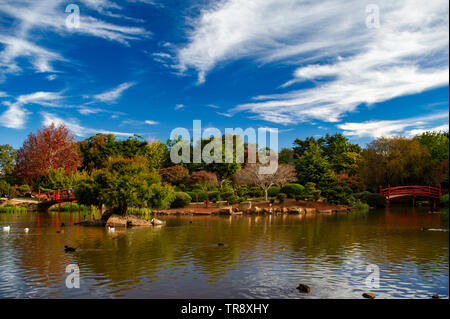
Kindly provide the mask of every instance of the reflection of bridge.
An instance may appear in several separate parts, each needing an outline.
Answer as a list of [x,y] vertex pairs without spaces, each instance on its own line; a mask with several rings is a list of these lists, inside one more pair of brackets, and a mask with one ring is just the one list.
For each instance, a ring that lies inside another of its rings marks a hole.
[[434,199],[434,205],[436,209],[436,200],[440,199],[442,194],[441,189],[441,185],[439,187],[423,186],[403,186],[383,188],[380,185],[380,194],[385,195],[388,201],[392,199],[409,197],[413,198],[413,206],[416,197],[424,197]]

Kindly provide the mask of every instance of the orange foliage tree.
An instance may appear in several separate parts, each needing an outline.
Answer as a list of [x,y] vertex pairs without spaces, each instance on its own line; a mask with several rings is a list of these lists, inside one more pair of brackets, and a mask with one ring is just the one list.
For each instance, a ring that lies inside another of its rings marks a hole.
[[81,163],[79,151],[74,137],[64,125],[57,126],[53,125],[38,131],[37,135],[30,132],[22,147],[17,151],[15,172],[22,182],[30,185],[40,177],[48,173],[53,169],[64,169],[66,173],[75,172]]

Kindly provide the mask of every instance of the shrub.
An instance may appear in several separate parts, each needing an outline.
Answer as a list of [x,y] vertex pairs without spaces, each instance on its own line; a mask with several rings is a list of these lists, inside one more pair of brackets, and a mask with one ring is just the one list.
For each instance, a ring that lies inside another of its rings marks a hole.
[[182,208],[188,206],[192,199],[190,195],[184,192],[177,192],[176,191],[174,200],[171,204],[171,207],[174,208]]
[[217,175],[213,173],[208,171],[202,170],[194,172],[193,172],[187,181],[188,184],[198,184],[203,185],[209,187],[213,187],[218,185]]
[[354,202],[354,198],[350,195],[352,195],[352,193],[351,189],[347,186],[341,186],[337,185],[327,190],[326,199],[331,203],[344,205],[349,204],[352,200],[352,198]]
[[222,200],[221,199],[220,192],[218,191],[214,191],[209,194],[209,200],[214,202]]
[[279,188],[281,187],[277,187],[273,186],[268,189],[268,196],[270,197],[274,197],[278,196],[278,193],[279,195],[281,189]]
[[250,197],[256,198],[260,197],[264,197],[264,192],[261,187],[255,186],[253,186],[248,188],[248,193],[246,194]]
[[239,197],[246,196],[250,195],[249,194],[249,187],[245,185],[241,185],[236,188],[236,192]]
[[376,193],[372,193],[364,192],[356,195],[355,197],[361,201],[362,202],[367,204],[372,207],[378,207],[382,208],[386,206],[386,197],[383,195]]
[[304,187],[302,185],[292,183],[294,184],[287,184],[280,189],[281,193],[285,193],[288,198],[295,198],[296,195],[303,195],[304,191]]
[[449,194],[444,194],[446,195],[442,195],[440,199],[440,204],[443,205],[448,206],[449,204]]
[[312,182],[309,182],[305,184],[305,188],[304,193],[302,196],[305,198],[309,198],[314,199],[316,200],[320,198],[321,192],[321,191],[316,189],[316,184]]
[[209,199],[208,193],[201,191],[194,191],[190,192],[187,192],[187,193],[191,198],[193,203],[194,202],[202,202]]
[[284,193],[279,193],[277,197],[277,200],[278,198],[280,204],[283,204],[285,202],[287,195]]
[[163,181],[176,185],[183,183],[189,176],[189,172],[188,169],[180,165],[177,165],[169,167],[160,169],[160,171],[159,172],[163,180]]
[[238,199],[238,197],[232,192],[222,192],[220,196],[221,196],[222,200],[224,200],[231,204],[237,203]]

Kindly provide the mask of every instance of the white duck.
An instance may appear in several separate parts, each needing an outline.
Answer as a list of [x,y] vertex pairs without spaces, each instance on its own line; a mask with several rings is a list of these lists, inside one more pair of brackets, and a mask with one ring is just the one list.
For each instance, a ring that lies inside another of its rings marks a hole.
[[4,226],[3,229],[3,231],[8,232],[10,231],[10,226]]
[[29,228],[25,228],[24,231],[26,233],[30,232],[29,231]]
[[115,228],[113,227],[108,227],[108,231],[111,232],[115,232]]

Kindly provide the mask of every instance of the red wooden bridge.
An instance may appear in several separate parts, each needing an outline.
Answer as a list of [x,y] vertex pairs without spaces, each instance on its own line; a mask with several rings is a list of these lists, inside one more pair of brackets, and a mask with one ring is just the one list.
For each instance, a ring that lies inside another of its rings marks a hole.
[[380,194],[384,195],[389,200],[399,198],[403,198],[408,197],[413,198],[413,206],[416,197],[424,197],[434,199],[434,205],[436,208],[436,201],[442,196],[441,185],[438,187],[434,187],[430,186],[402,186],[394,187],[388,186],[387,188],[383,188],[380,185]]
[[51,206],[55,204],[58,204],[66,202],[72,202],[76,201],[73,189],[58,189],[60,190],[56,190],[48,192],[42,193],[39,189],[38,196],[38,203],[47,206]]

